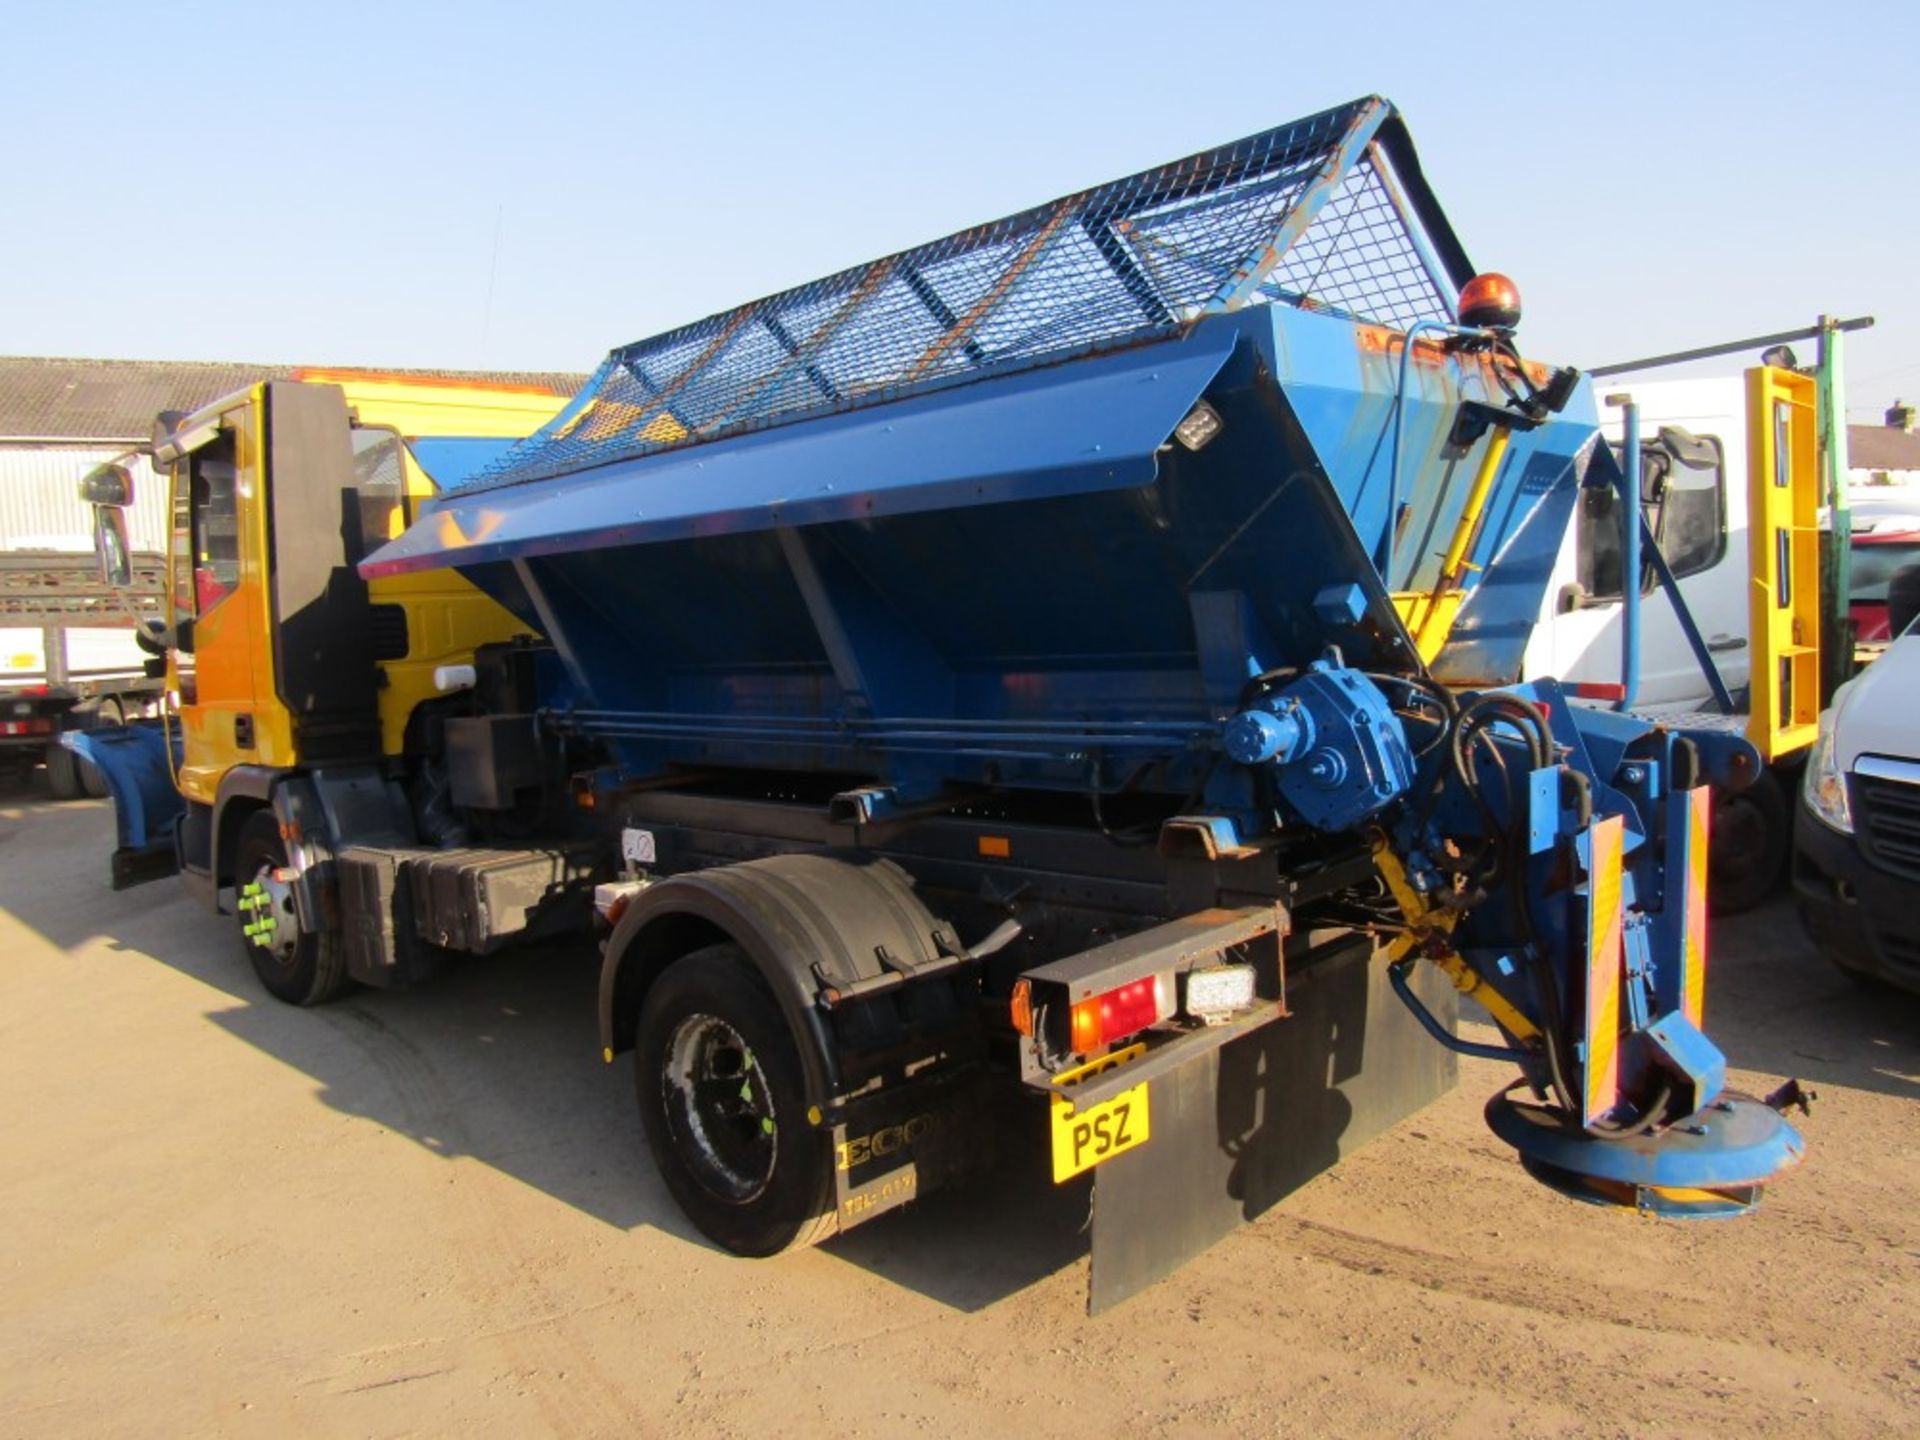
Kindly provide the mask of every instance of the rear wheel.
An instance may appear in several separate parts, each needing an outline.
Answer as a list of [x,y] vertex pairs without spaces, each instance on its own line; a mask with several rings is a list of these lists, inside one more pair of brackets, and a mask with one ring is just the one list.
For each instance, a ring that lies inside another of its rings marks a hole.
[[236,904],[243,946],[260,981],[275,998],[301,1006],[317,1005],[335,997],[349,987],[342,947],[336,934],[302,932],[295,909],[288,860],[275,815],[268,809],[249,815],[240,833],[235,862]]
[[635,1078],[642,1120],[653,1155],[674,1198],[701,1232],[736,1255],[762,1257],[820,1241],[835,1230],[830,1139],[807,1119],[804,1078],[796,1045],[785,1019],[756,967],[737,946],[724,943],[695,952],[672,964],[649,989],[640,1014]]
[[69,800],[79,798],[83,789],[78,755],[55,740],[47,745],[44,757],[50,793],[55,800]]
[[[76,756],[79,782],[84,794],[92,798],[102,798],[110,794],[110,788],[101,772],[91,761]],[[118,698],[109,697],[100,701],[94,715],[93,729],[120,727],[125,724],[124,710]]]
[[1714,914],[1735,914],[1751,909],[1778,889],[1790,844],[1790,818],[1785,796],[1775,775],[1763,770],[1749,786],[1737,792],[1714,788],[1709,857],[1709,905]]

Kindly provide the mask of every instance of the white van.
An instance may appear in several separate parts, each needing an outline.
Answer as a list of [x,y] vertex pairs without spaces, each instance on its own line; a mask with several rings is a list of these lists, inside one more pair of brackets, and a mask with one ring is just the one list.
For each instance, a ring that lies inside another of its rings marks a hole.
[[1920,574],[1911,569],[1895,580],[1889,606],[1896,637],[1876,663],[1837,691],[1805,769],[1794,841],[1793,885],[1809,934],[1843,971],[1857,978],[1888,982],[1920,993],[1920,804],[1920,626],[1913,616],[1913,592],[1920,589]]

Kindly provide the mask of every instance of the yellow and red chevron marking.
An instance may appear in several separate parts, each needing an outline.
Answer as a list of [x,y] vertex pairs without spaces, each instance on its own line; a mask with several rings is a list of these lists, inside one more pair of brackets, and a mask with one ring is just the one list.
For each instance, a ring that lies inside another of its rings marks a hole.
[[1710,787],[1701,784],[1690,793],[1688,871],[1685,884],[1686,922],[1682,963],[1682,1014],[1697,1028],[1703,1028],[1704,990],[1707,960],[1707,899],[1710,828]]
[[1594,821],[1589,829],[1588,936],[1586,1015],[1586,1061],[1583,1105],[1585,1122],[1591,1124],[1611,1110],[1618,1101],[1621,986],[1624,960],[1622,898],[1623,817],[1616,815]]

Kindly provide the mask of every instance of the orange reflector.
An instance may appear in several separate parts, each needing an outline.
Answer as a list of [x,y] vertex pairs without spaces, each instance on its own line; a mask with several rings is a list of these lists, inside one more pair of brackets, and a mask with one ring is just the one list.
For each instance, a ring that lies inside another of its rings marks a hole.
[[1078,1054],[1088,1054],[1100,1047],[1103,1035],[1100,1011],[1101,1001],[1097,998],[1076,1003],[1070,1011],[1070,1050]]
[[1017,1033],[1030,1038],[1034,1035],[1034,1024],[1031,1000],[1031,983],[1024,978],[1017,981],[1013,988],[1010,1004],[1011,1022]]
[[982,835],[977,840],[978,852],[981,856],[991,858],[1010,858],[1010,842],[1007,837]]

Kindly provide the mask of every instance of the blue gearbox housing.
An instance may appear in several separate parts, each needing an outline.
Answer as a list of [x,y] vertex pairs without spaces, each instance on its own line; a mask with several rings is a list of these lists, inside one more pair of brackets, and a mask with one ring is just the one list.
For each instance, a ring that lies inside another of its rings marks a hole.
[[1320,660],[1294,680],[1251,702],[1227,722],[1221,740],[1230,760],[1245,766],[1271,765],[1281,799],[1307,824],[1326,831],[1351,830],[1406,792],[1413,782],[1415,765],[1403,726],[1380,690],[1361,672],[1331,660]]

